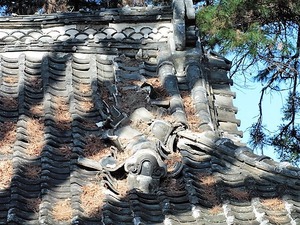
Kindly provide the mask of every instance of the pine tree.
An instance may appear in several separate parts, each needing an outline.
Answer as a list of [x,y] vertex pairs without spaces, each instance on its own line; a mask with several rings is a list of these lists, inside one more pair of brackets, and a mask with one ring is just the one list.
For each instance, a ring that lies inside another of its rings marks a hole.
[[[244,76],[248,77],[254,69],[258,72],[249,78],[263,84],[258,108],[259,114],[257,122],[252,125],[251,130],[251,143],[253,147],[263,147],[267,145],[273,146],[281,160],[287,160],[295,164],[299,164],[300,158],[300,128],[297,122],[297,116],[299,116],[300,98],[298,91],[299,75],[300,24],[300,2],[297,0],[222,0],[218,1],[204,1],[203,7],[199,11],[197,15],[197,24],[199,28],[202,42],[208,48],[216,50],[224,54],[230,53],[234,55],[231,76]],[[285,90],[289,90],[289,92],[283,112],[282,124],[279,125],[276,133],[269,133],[263,122],[263,100],[266,93],[275,92],[280,92]]]
[[[98,0],[22,0],[12,1],[4,0],[0,0],[0,6],[5,8],[5,14],[9,15],[13,13],[20,15],[26,15],[33,14],[41,10],[42,12],[47,14],[56,12],[77,11],[82,8],[89,9],[93,9],[100,8],[102,1]],[[114,0],[109,2],[115,2]]]
[[[115,8],[125,6],[127,5],[132,6],[146,6],[146,0],[15,0],[17,1],[0,0],[0,6],[4,11],[4,15],[18,14],[19,15],[28,15],[33,14],[39,11],[48,14],[58,12],[76,12],[80,10],[96,10],[102,8]],[[152,0],[152,4],[170,4],[172,0]]]

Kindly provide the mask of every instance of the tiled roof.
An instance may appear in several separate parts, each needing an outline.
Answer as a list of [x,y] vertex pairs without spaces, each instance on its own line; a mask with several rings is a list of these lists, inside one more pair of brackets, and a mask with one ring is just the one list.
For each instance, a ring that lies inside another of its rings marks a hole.
[[240,122],[235,115],[237,111],[233,104],[234,94],[230,88],[232,81],[226,76],[231,63],[214,53],[203,52],[197,38],[189,1],[174,1],[173,8],[130,8],[110,10],[86,14],[77,13],[34,16],[2,17],[0,25],[0,224],[101,224],[126,225],[159,224],[164,225],[189,224],[300,224],[300,170],[285,163],[275,162],[267,157],[253,154],[251,149],[240,143],[241,133],[238,129]]

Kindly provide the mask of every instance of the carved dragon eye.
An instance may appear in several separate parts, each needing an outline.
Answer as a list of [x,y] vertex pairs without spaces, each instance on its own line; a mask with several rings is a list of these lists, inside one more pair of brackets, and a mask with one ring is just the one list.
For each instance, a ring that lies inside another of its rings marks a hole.
[[126,166],[126,170],[131,173],[137,173],[138,172],[137,169],[136,164],[132,163],[134,164],[130,164]]

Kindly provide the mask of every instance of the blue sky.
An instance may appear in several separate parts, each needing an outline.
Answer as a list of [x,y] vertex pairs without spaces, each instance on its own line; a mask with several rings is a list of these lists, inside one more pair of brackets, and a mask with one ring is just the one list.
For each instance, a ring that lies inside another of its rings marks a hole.
[[[244,84],[239,83],[241,79],[234,79],[234,84],[231,89],[236,93],[236,98],[234,101],[234,105],[238,108],[238,112],[236,118],[241,120],[241,125],[239,129],[244,132],[243,142],[247,143],[249,140],[249,133],[247,130],[251,125],[252,123],[256,122],[259,111],[258,104],[260,96],[261,84],[257,83],[251,83],[249,87],[244,87]],[[281,110],[285,96],[279,93],[272,93],[265,96],[263,103],[263,110],[264,114],[263,119],[263,124],[265,124],[269,130],[274,131],[281,122]],[[277,161],[279,161],[275,155],[272,147],[267,147],[269,148],[264,149],[264,155],[270,156],[272,158]],[[260,150],[256,150],[255,153],[260,154]]]

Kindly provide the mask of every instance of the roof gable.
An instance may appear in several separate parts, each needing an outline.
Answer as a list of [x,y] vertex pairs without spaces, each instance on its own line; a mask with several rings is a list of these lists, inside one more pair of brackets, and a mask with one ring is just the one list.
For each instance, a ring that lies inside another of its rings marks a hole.
[[239,121],[235,116],[237,110],[232,103],[235,94],[230,90],[231,80],[226,76],[231,62],[218,55],[203,52],[197,41],[197,30],[193,24],[188,1],[175,1],[174,8],[131,8],[110,10],[84,15],[78,13],[43,16],[1,18],[0,67],[0,224],[224,224],[298,224],[300,219],[299,188],[300,170],[285,163],[278,163],[266,157],[253,154],[251,150],[240,143],[239,138],[242,134],[238,130]]

